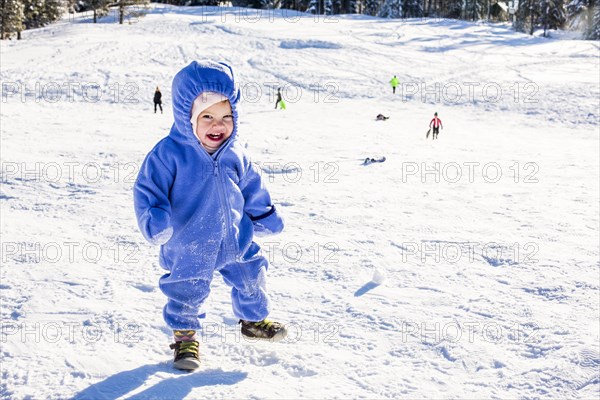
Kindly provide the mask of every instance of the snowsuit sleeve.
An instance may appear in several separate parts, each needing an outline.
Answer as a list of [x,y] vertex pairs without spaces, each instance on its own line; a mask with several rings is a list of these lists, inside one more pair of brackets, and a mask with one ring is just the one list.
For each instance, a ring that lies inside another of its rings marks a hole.
[[173,182],[173,175],[168,169],[155,152],[151,152],[147,157],[141,167],[136,181],[134,185],[134,204],[138,225],[144,236],[151,244],[156,244],[161,245],[167,242],[171,237],[173,233],[173,228],[171,224],[171,207],[168,195]]
[[250,218],[254,226],[254,231],[258,236],[262,236],[279,233],[284,229],[284,224],[283,220],[272,203],[270,195],[262,180],[255,164],[251,163],[247,172],[240,182],[240,186],[245,202],[244,207],[244,211]]

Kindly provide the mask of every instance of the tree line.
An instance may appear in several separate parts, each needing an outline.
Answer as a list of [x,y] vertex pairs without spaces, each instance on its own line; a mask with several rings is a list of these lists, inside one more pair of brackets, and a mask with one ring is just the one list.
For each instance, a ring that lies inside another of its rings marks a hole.
[[45,26],[57,21],[67,12],[73,13],[83,11],[91,11],[93,14],[93,22],[97,22],[97,19],[108,14],[111,8],[117,10],[119,17],[119,23],[123,23],[127,11],[131,6],[148,4],[149,0],[0,0],[0,39],[10,39],[14,37],[20,39],[22,30],[37,28]]
[[[511,21],[516,30],[533,34],[536,29],[543,29],[545,36],[550,29],[571,29],[581,31],[583,39],[600,40],[600,0],[158,0],[155,2],[181,6],[222,6],[245,7],[259,9],[274,9],[281,8],[316,14],[363,14],[385,18],[446,18],[468,20]],[[0,38],[7,39],[15,36],[19,38],[24,29],[38,28],[58,20],[66,12],[90,11],[93,16],[93,22],[106,15],[111,8],[118,10],[119,22],[123,23],[125,13],[130,6],[147,4],[149,0],[0,0],[1,6],[0,22],[1,26]]]

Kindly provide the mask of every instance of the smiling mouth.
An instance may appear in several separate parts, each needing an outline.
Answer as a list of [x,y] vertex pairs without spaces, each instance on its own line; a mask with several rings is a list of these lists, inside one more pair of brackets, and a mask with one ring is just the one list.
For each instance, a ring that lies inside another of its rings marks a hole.
[[225,134],[220,133],[218,134],[209,134],[205,136],[210,140],[215,141],[219,141],[223,139],[224,135]]

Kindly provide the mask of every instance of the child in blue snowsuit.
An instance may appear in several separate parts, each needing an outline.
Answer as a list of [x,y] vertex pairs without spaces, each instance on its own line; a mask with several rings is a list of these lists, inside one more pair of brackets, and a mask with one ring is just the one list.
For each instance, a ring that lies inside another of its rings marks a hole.
[[243,335],[273,341],[285,337],[285,327],[278,323],[266,320],[270,310],[269,298],[265,289],[265,275],[268,265],[266,258],[260,255],[260,248],[253,240],[253,236],[280,233],[283,229],[283,222],[275,207],[256,167],[250,160],[237,136],[239,90],[236,86],[232,69],[224,63],[207,61],[191,63],[176,74],[172,86],[173,111],[175,121],[168,136],[161,140],[145,158],[134,186],[134,204],[139,227],[148,242],[160,245],[160,265],[168,271],[159,281],[160,290],[169,298],[162,312],[166,323],[174,332],[175,367],[181,369],[193,369],[199,366],[198,345],[195,331],[201,328],[201,320],[205,315],[199,311],[208,295],[214,271],[219,271],[227,284],[232,287],[231,296],[234,315],[240,319]]

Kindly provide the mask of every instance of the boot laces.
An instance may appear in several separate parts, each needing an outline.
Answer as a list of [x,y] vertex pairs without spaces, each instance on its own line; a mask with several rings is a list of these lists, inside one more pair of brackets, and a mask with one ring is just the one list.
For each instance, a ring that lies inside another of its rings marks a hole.
[[173,344],[170,345],[171,348],[177,350],[177,354],[190,353],[197,355],[199,351],[199,343],[196,341],[184,341],[180,342],[177,342]]
[[270,329],[273,327],[274,323],[275,322],[265,319],[261,321],[259,321],[254,323],[254,325],[260,328],[266,329]]

